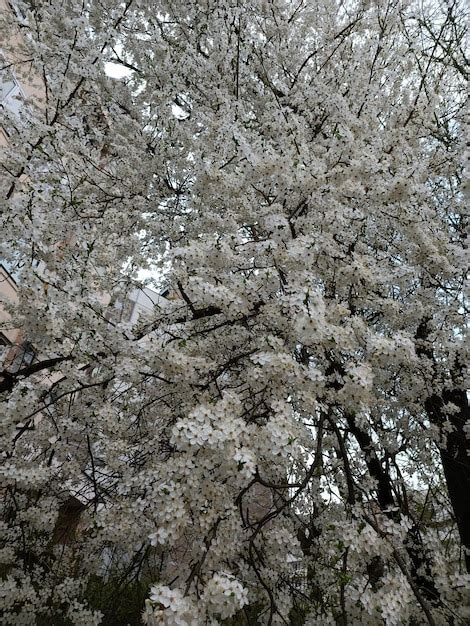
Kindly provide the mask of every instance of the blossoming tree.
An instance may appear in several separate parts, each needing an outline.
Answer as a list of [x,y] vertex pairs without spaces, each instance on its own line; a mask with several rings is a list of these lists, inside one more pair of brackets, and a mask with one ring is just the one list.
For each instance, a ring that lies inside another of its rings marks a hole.
[[[24,44],[13,52],[18,78],[33,70],[44,86],[44,101],[24,103],[21,118],[4,111],[2,124],[10,136],[2,161],[2,258],[17,268],[19,304],[10,307],[11,322],[36,349],[37,361],[14,372],[6,367],[1,375],[3,536],[1,601],[6,624],[30,624],[61,617],[68,624],[117,624],[118,599],[126,586],[142,580],[149,594],[141,607],[146,624],[218,624],[234,618],[245,624],[458,624],[470,619],[470,428],[465,376],[465,214],[464,205],[465,67],[463,3],[392,0],[189,0],[44,0],[16,3]],[[156,302],[153,314],[131,325],[116,314],[145,268],[169,284],[178,297]],[[66,543],[57,539],[58,521],[71,495],[82,503],[76,530]],[[112,578],[116,586],[107,603],[93,604],[89,589]],[[1,31],[18,28],[18,20],[5,11]]]

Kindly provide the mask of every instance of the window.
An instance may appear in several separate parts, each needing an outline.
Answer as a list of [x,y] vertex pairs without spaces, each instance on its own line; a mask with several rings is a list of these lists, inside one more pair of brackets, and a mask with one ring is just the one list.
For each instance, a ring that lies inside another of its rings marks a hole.
[[2,74],[0,85],[0,102],[4,102],[17,88],[17,84],[9,70],[3,70],[4,74]]
[[0,265],[4,272],[8,274],[10,278],[14,280],[14,282],[18,282],[18,270],[20,269],[18,265],[12,262],[1,259],[0,261]]
[[[9,3],[11,9],[15,14],[18,20],[19,26],[23,26],[27,24],[27,17],[25,12],[22,7],[17,4],[18,3],[13,0]],[[28,3],[29,5],[32,3]],[[30,6],[27,8],[31,8]]]
[[10,350],[11,343],[3,333],[0,333],[0,369],[1,369],[5,361]]
[[[9,276],[15,283],[20,283],[21,271],[25,266],[27,267],[31,266],[35,270],[37,274],[42,275],[46,266],[45,262],[35,258],[32,259],[28,258],[28,261],[21,260],[19,252],[15,255],[11,256],[9,261],[3,258],[0,258],[0,268],[9,275]],[[14,256],[18,258],[15,260]],[[2,279],[0,276],[0,282]]]
[[24,368],[28,366],[34,361],[36,354],[30,343],[26,342],[27,343],[14,347],[12,351],[13,353],[12,357],[8,366],[8,372],[15,373]]
[[[16,115],[19,115],[23,106],[22,98],[25,96],[18,81],[9,67],[0,71],[0,106],[4,107]],[[8,65],[3,56],[0,53],[0,66]]]

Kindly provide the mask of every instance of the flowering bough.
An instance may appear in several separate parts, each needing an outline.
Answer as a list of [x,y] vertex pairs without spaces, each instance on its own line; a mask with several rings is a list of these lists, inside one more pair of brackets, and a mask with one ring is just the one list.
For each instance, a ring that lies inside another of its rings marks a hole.
[[[34,349],[35,360],[16,369],[6,360],[0,375],[3,517],[1,602],[6,625],[63,618],[75,624],[125,623],[142,614],[146,624],[215,624],[232,619],[261,624],[422,624],[446,624],[470,619],[470,480],[465,281],[465,14],[461,1],[423,4],[412,0],[290,1],[71,0],[67,3],[18,1],[2,10],[3,55],[20,83],[36,83],[38,96],[24,103],[20,117],[4,106],[1,121],[7,135],[2,161],[2,262],[16,278],[16,296],[2,308],[2,332],[16,328]],[[134,289],[144,288],[153,305],[137,317]],[[128,597],[136,604],[133,616],[123,614]]]

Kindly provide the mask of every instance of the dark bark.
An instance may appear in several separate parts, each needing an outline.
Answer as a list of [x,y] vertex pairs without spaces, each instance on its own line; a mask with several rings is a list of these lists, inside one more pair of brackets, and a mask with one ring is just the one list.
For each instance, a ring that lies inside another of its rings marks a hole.
[[[398,522],[401,516],[401,511],[395,498],[392,481],[388,469],[384,468],[376,453],[374,443],[370,435],[357,424],[354,413],[345,411],[345,417],[349,430],[356,440],[361,450],[364,454],[366,466],[370,475],[376,482],[377,501],[380,509],[389,519]],[[415,524],[408,533],[408,540],[405,545],[411,564],[411,575],[418,588],[428,601],[437,607],[442,605],[439,594],[434,584],[432,576],[430,555],[426,553],[423,543],[419,527]],[[371,583],[374,587],[379,579],[379,572],[384,568],[380,558],[370,562],[367,567]],[[345,373],[342,364],[335,360],[330,363],[326,372],[329,377],[336,373],[342,378]],[[340,388],[342,383],[337,380],[330,383],[333,388]]]
[[[362,451],[365,455],[366,465],[371,476],[377,483],[377,499],[381,510],[387,513],[392,513],[391,508],[395,507],[395,503],[390,476],[384,469],[376,455],[372,440],[368,433],[358,427],[355,418],[354,414],[346,414],[346,418],[349,429],[356,439]],[[393,518],[393,514],[388,516]]]
[[20,378],[25,378],[40,371],[54,367],[59,364],[72,358],[71,356],[63,356],[61,357],[56,357],[35,363],[25,367],[13,373],[6,369],[0,372],[0,393],[11,391]]
[[[445,445],[440,447],[440,455],[449,497],[454,514],[461,542],[464,551],[466,569],[470,574],[470,441],[465,432],[464,426],[470,419],[469,403],[466,390],[453,385],[451,389],[445,389],[439,394],[433,394],[424,399],[424,407],[430,422],[441,429],[446,421],[450,422],[452,429],[447,435]],[[430,334],[429,319],[424,319],[418,327],[416,333],[416,349],[418,356],[427,359],[430,364],[434,363],[432,344],[428,339]],[[454,414],[447,414],[445,408],[450,403],[458,408]],[[456,371],[464,368],[457,362],[455,366]],[[456,379],[460,371],[450,372],[454,374]]]
[[[445,447],[440,449],[440,454],[449,496],[454,514],[462,545],[465,551],[465,559],[466,569],[470,574],[470,442],[464,430],[464,423],[470,420],[469,404],[466,391],[458,389],[444,391],[441,397],[434,395],[426,398],[425,405],[427,414],[431,422],[441,427],[447,418],[453,429],[447,436]],[[444,406],[450,402],[458,408],[458,413],[449,416],[444,413]]]
[[[349,429],[356,439],[362,451],[365,455],[366,464],[370,475],[377,483],[377,498],[379,506],[386,516],[393,520],[398,522],[401,514],[397,506],[393,492],[392,480],[387,470],[383,467],[374,450],[372,439],[368,433],[358,427],[353,414],[347,414],[346,417]],[[428,601],[437,606],[441,605],[439,594],[433,582],[429,556],[426,552],[418,525],[414,525],[407,533],[407,541],[405,545],[411,564],[411,576]],[[369,563],[368,570],[370,581],[373,587],[378,581],[379,572],[384,569],[380,557]]]

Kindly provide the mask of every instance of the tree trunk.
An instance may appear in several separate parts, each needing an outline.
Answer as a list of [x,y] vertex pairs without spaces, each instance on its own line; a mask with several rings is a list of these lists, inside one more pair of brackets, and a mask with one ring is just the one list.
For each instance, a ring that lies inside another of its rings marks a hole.
[[[434,394],[427,397],[424,402],[426,413],[431,423],[441,429],[446,421],[450,422],[453,430],[447,435],[445,447],[440,447],[440,454],[450,501],[455,517],[462,546],[464,550],[466,569],[470,574],[470,440],[464,429],[465,423],[470,421],[470,414],[467,393],[465,389],[454,388],[443,390],[442,395]],[[417,328],[416,335],[416,351],[418,356],[426,358],[433,363],[433,353],[432,346],[428,340],[429,332],[429,319],[424,319]],[[445,406],[449,403],[455,405],[459,411],[453,414],[445,413]]]
[[[470,415],[467,395],[464,390],[456,389],[449,391],[444,391],[442,397],[433,395],[425,400],[425,406],[428,417],[432,423],[441,426],[448,419],[454,429],[447,436],[445,448],[439,449],[449,496],[463,548],[464,548],[466,569],[470,574],[470,440],[466,434],[464,428],[465,422],[470,420]],[[459,408],[459,412],[452,415],[445,415],[444,406],[450,402]]]

